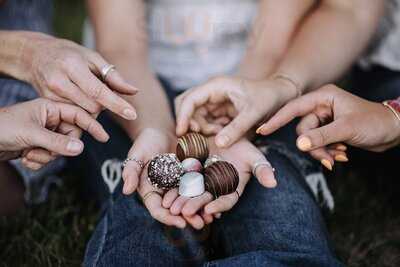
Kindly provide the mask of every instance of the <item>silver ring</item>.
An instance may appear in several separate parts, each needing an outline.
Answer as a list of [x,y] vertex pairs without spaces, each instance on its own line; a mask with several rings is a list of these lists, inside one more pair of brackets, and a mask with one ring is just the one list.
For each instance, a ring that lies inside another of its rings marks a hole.
[[108,64],[104,66],[101,69],[101,76],[103,81],[106,81],[106,78],[109,73],[110,72],[114,70],[115,68],[115,66],[111,64]]
[[125,166],[129,163],[127,162],[133,161],[138,164],[141,169],[143,169],[145,165],[145,163],[141,160],[135,158],[135,157],[132,157],[125,159],[123,163],[122,162],[122,167],[125,168]]
[[252,172],[253,175],[256,176],[256,172],[257,168],[259,168],[261,166],[267,166],[271,168],[273,172],[275,172],[275,168],[273,168],[271,164],[267,161],[262,161],[258,162],[253,165]]

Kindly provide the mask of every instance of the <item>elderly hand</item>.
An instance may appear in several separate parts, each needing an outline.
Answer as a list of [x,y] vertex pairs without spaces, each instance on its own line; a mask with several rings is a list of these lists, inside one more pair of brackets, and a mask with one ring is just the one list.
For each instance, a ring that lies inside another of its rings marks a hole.
[[109,64],[97,53],[78,45],[71,41],[55,38],[39,33],[25,33],[30,36],[25,42],[22,52],[21,61],[25,70],[21,76],[22,79],[32,84],[38,91],[41,96],[58,102],[73,103],[83,108],[92,114],[98,114],[104,108],[108,109],[114,113],[128,120],[133,120],[137,117],[135,109],[126,101],[117,94],[134,95],[138,90],[126,82],[118,72],[114,70],[109,71],[104,82],[101,78],[101,70]]
[[[100,124],[84,110],[75,106],[63,103],[56,103],[42,98],[31,101],[0,109],[0,123],[2,130],[0,133],[0,160],[7,160],[19,157],[23,151],[29,151],[33,148],[41,148],[53,152],[52,158],[56,154],[67,156],[74,156],[78,155],[82,152],[84,145],[79,139],[75,137],[76,133],[69,131],[76,126],[88,132],[99,141],[106,142],[109,137]],[[29,153],[25,153],[23,163],[29,168],[36,170],[43,165],[39,162],[31,162],[29,159]],[[49,155],[45,154],[46,160]]]
[[213,79],[209,82],[201,86],[191,89],[180,96],[176,99],[175,104],[177,119],[177,135],[183,135],[190,129],[193,131],[200,131],[207,135],[216,134],[215,142],[218,147],[225,148],[234,143],[242,137],[254,126],[262,119],[271,115],[292,98],[296,97],[297,89],[295,85],[285,79],[273,78],[262,81],[254,81],[233,77],[221,77]]
[[308,152],[315,158],[321,161],[328,169],[332,169],[335,159],[339,161],[348,161],[344,151],[346,147],[338,143],[342,142],[357,147],[376,152],[380,152],[400,144],[400,122],[392,111],[380,103],[371,102],[358,97],[347,92],[333,85],[328,85],[318,90],[303,96],[290,102],[278,112],[267,122],[259,128],[259,134],[268,135],[275,131],[297,117],[303,117],[296,130],[300,136],[297,140],[297,145],[300,150]]
[[[171,214],[178,216],[182,215],[185,219],[193,228],[198,229],[203,228],[205,224],[209,224],[213,222],[214,217],[219,218],[222,212],[230,210],[238,201],[240,196],[243,192],[247,183],[252,175],[252,170],[255,164],[259,164],[255,174],[258,180],[264,187],[273,188],[277,185],[273,170],[264,155],[251,143],[247,139],[242,139],[226,149],[221,149],[211,145],[210,150],[210,155],[216,155],[231,163],[237,168],[239,175],[239,184],[236,192],[214,199],[211,193],[206,192],[197,197],[191,198],[178,195],[178,189],[173,189],[166,193],[163,199],[162,205],[165,209],[169,209]],[[214,142],[211,137],[208,144],[213,144]]]

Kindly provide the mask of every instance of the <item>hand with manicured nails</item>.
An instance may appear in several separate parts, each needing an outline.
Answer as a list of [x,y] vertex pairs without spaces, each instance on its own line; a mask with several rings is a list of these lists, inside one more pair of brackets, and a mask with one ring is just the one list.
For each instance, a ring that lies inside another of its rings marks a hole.
[[[211,193],[206,192],[197,197],[191,198],[178,195],[178,189],[172,189],[166,193],[161,204],[165,209],[169,209],[170,213],[177,216],[180,215],[195,229],[202,229],[205,224],[211,224],[215,218],[219,218],[221,213],[230,210],[239,201],[238,194],[235,192],[228,195],[221,196],[215,200]],[[248,183],[252,175],[253,166],[257,163],[268,162],[264,155],[250,142],[246,139],[242,139],[226,149],[221,149],[213,145],[214,141],[210,138],[208,143],[210,144],[210,155],[216,155],[233,164],[239,172],[239,184],[237,190],[240,196],[244,192],[246,184]],[[274,188],[277,184],[272,167],[265,165],[261,165],[256,170],[256,177],[262,186],[269,188]]]
[[391,110],[380,103],[371,102],[358,97],[347,92],[333,85],[327,85],[320,89],[292,101],[285,106],[257,130],[261,135],[268,135],[282,127],[297,117],[302,117],[297,129],[299,136],[297,140],[297,145],[300,150],[308,152],[315,158],[321,161],[324,166],[331,170],[335,160],[340,161],[348,161],[345,151],[347,147],[340,143],[343,143],[371,151],[381,152],[400,144],[400,122],[396,117]]
[[92,114],[98,114],[104,108],[128,120],[134,120],[137,116],[134,107],[117,94],[134,95],[139,91],[136,88],[126,82],[119,73],[115,70],[109,72],[106,77],[106,81],[101,81],[101,69],[109,63],[97,53],[68,40],[59,39],[39,33],[24,33],[30,37],[23,47],[21,60],[23,67],[20,72],[19,78],[32,84],[37,90],[41,96],[58,102],[73,103],[81,107]]
[[218,147],[225,148],[231,145],[243,137],[247,132],[264,118],[270,116],[291,99],[297,95],[297,90],[296,86],[286,80],[277,78],[260,81],[254,81],[233,77],[221,77],[213,79],[204,85],[189,90],[178,97],[175,102],[175,106],[177,118],[177,127],[176,132],[178,136],[185,134],[189,129],[193,131],[201,132],[207,135],[212,135],[216,134],[215,142]]
[[29,151],[33,149],[39,149],[52,152],[51,156],[45,153],[43,161],[46,163],[49,161],[48,156],[54,159],[56,155],[73,156],[77,156],[83,151],[84,145],[76,136],[80,134],[80,129],[87,131],[95,138],[99,141],[105,142],[109,139],[108,135],[100,124],[90,115],[85,111],[78,107],[68,104],[55,102],[45,99],[37,99],[35,100],[0,109],[0,123],[2,130],[0,133],[0,160],[9,160],[23,156],[23,164],[27,167],[36,170],[43,166],[43,162],[39,161],[30,161]]

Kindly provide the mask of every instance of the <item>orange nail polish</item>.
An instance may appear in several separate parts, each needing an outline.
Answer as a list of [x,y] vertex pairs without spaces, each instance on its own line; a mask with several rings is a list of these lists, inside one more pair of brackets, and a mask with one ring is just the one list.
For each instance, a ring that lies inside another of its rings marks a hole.
[[331,171],[333,170],[333,167],[329,160],[323,159],[322,158],[321,163],[325,168],[326,168]]
[[341,155],[336,155],[335,158],[336,161],[341,162],[348,162],[349,160],[347,156],[345,155],[339,154]]
[[342,152],[347,151],[347,146],[343,145],[344,144],[341,144],[337,145],[335,149],[339,150],[340,151],[344,151]]
[[311,149],[312,145],[311,140],[307,137],[300,137],[297,141],[297,146],[300,150],[305,151],[309,151],[307,150]]
[[257,134],[261,134],[261,132],[263,128],[264,125],[261,125],[256,131]]

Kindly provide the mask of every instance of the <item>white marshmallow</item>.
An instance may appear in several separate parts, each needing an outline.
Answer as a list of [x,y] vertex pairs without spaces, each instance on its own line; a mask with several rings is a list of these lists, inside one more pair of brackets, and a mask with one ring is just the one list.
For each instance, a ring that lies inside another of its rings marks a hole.
[[185,172],[198,172],[202,170],[202,165],[200,161],[194,158],[188,158],[182,161],[182,165],[184,169]]
[[195,197],[200,195],[204,193],[205,192],[204,177],[201,173],[195,172],[188,172],[182,176],[180,180],[179,191],[179,195],[189,197]]

